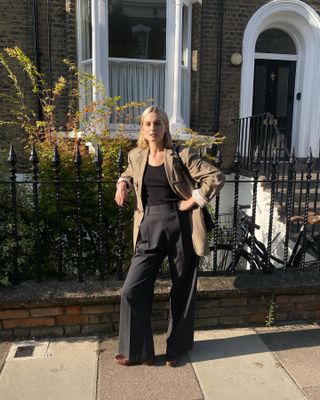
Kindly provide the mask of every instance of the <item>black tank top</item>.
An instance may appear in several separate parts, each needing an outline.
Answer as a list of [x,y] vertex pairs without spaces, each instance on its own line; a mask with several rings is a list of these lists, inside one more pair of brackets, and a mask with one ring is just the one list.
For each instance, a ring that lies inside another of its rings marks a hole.
[[164,164],[157,166],[152,166],[147,164],[144,175],[143,180],[142,194],[144,207],[146,205],[157,205],[164,204],[170,202],[175,202],[180,201],[180,198],[175,194],[170,185],[168,181],[164,166]]

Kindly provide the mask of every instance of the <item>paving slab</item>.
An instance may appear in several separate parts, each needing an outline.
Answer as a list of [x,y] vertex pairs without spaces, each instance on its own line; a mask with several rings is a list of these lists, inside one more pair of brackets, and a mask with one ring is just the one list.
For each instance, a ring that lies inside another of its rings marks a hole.
[[256,332],[248,327],[241,329],[230,329],[203,331],[197,331],[195,335],[196,341],[193,349],[189,354],[204,396],[205,400],[278,400],[305,400],[306,398],[302,392],[296,385],[290,376],[283,368]]
[[155,344],[156,358],[154,366],[134,366],[126,367],[117,365],[114,361],[114,357],[117,351],[117,339],[111,339],[103,340],[100,345],[98,387],[98,393],[97,400],[171,400],[176,399],[199,400],[203,400],[203,396],[187,354],[180,360],[177,368],[164,367],[165,361],[164,357],[165,349],[165,335],[155,335],[154,340]]
[[[96,394],[97,358],[98,341],[95,337],[94,338],[80,339],[57,340],[45,342],[34,342],[37,348],[33,355],[26,357],[16,358],[12,357],[13,351],[9,352],[8,356],[0,376],[0,399],[9,400],[95,400]],[[15,347],[23,347],[33,345],[29,342],[13,343]]]
[[0,342],[0,374],[3,367],[4,363],[9,351],[11,344],[10,342]]
[[320,371],[319,367],[320,363],[320,326],[317,324],[301,324],[301,325],[266,328],[262,328],[256,329],[259,335],[297,384],[305,393],[310,400],[320,400]]
[[304,388],[304,391],[308,399],[309,400],[320,400],[320,386],[316,387],[310,388]]

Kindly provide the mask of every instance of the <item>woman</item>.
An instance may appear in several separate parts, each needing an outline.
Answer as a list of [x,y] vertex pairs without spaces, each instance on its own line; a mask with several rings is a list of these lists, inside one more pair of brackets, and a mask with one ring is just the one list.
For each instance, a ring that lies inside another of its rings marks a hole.
[[[207,253],[206,233],[201,208],[208,203],[224,184],[224,176],[217,168],[203,160],[189,148],[178,149],[179,155],[173,150],[168,118],[163,110],[155,106],[150,106],[142,113],[140,134],[137,145],[128,155],[128,166],[118,181],[115,200],[119,206],[123,206],[127,198],[129,189],[133,186],[136,197],[136,209],[134,215],[134,242],[135,252],[122,291],[121,298],[119,340],[119,353],[114,360],[121,365],[143,364],[152,365],[154,357],[154,346],[150,319],[155,280],[163,260],[168,255],[172,285],[170,296],[170,316],[167,337],[166,366],[175,366],[180,352],[185,352],[193,347],[195,297],[199,257]],[[198,183],[198,188],[194,189],[194,182]],[[190,172],[186,175],[185,167]]]

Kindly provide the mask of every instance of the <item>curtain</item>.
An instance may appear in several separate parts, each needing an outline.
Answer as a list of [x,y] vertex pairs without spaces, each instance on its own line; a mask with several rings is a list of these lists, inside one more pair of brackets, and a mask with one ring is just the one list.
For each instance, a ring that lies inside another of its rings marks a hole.
[[[121,96],[121,104],[133,101],[146,101],[153,99],[151,103],[164,108],[165,98],[165,69],[166,65],[163,63],[159,64],[133,61],[117,61],[109,60],[109,74],[110,96]],[[137,109],[133,113],[135,117],[140,113]]]
[[91,7],[91,0],[83,0],[80,2],[81,6],[81,38],[82,56],[82,60],[80,61],[86,60],[92,58],[92,30]]

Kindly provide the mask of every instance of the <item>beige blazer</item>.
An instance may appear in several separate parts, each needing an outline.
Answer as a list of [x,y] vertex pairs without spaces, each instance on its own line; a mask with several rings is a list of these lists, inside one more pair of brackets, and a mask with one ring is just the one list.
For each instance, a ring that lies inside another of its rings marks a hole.
[[[208,254],[208,249],[207,236],[201,207],[205,206],[223,187],[225,180],[224,174],[219,171],[216,167],[200,158],[193,150],[187,147],[179,147],[179,152],[180,158],[192,177],[193,181],[187,176],[176,153],[173,149],[165,149],[164,165],[169,183],[175,193],[182,199],[189,199],[192,195],[198,204],[190,210],[190,219],[192,234],[192,239],[195,252],[200,256]],[[142,200],[142,188],[144,171],[148,160],[149,149],[135,148],[128,153],[128,167],[122,174],[118,181],[125,181],[130,189],[133,185],[136,197],[136,205],[134,215],[133,240],[135,246],[137,241],[140,225],[144,215]],[[197,183],[197,189],[194,188]]]

